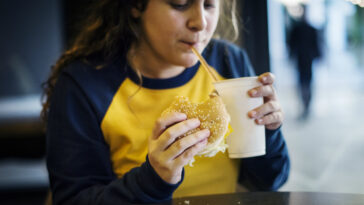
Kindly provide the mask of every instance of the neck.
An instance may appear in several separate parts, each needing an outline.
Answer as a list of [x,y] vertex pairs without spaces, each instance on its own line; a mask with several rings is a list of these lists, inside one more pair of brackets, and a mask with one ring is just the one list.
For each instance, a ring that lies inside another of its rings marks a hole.
[[164,61],[157,58],[153,56],[147,55],[146,56],[144,51],[141,48],[137,49],[133,49],[133,48],[129,50],[128,55],[128,60],[133,69],[138,70],[142,75],[143,76],[150,78],[158,79],[162,79],[174,77],[178,75],[184,71],[185,67],[181,66],[177,66],[169,64],[163,63]]

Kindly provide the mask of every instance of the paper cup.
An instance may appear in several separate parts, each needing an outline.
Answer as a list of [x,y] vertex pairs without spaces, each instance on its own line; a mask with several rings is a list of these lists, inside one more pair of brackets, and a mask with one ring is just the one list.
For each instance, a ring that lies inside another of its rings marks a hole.
[[259,86],[262,84],[258,81],[258,77],[242,77],[244,78],[239,78],[220,81],[214,83],[215,88],[221,97],[226,106],[228,113],[230,114],[231,120],[230,124],[233,130],[233,131],[227,138],[229,158],[244,158],[265,155],[265,129],[264,125],[257,125],[254,120],[248,117],[248,112],[258,107],[263,104],[263,98],[253,98],[248,95],[248,90]]

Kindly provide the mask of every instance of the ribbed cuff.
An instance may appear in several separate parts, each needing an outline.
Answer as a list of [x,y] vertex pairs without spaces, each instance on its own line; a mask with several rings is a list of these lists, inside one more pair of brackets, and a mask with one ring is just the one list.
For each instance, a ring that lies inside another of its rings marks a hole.
[[141,168],[142,173],[146,175],[141,175],[141,181],[146,186],[143,186],[145,190],[145,192],[149,194],[154,198],[160,200],[168,200],[172,199],[173,192],[176,190],[183,181],[184,177],[184,170],[183,168],[182,173],[181,180],[176,184],[171,184],[164,181],[155,171],[151,165],[147,155],[146,160],[146,162],[142,164]]
[[272,130],[270,130],[266,129],[266,153],[265,157],[270,157],[270,156],[280,152],[280,150],[282,147],[282,145],[284,142],[283,136],[281,130],[281,126],[276,129]]

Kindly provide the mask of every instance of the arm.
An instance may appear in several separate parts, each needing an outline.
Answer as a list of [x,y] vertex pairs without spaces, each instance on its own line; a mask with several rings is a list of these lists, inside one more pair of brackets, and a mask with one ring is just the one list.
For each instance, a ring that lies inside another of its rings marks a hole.
[[139,167],[132,169],[121,178],[117,179],[113,171],[110,159],[110,153],[108,145],[105,143],[102,132],[100,128],[100,119],[97,118],[91,104],[76,82],[69,76],[63,73],[58,81],[52,97],[52,102],[48,119],[47,134],[47,166],[49,173],[54,204],[124,204],[130,202],[158,202],[170,199],[174,190],[178,187],[179,183],[173,185],[166,182],[159,177],[150,164],[148,160]]

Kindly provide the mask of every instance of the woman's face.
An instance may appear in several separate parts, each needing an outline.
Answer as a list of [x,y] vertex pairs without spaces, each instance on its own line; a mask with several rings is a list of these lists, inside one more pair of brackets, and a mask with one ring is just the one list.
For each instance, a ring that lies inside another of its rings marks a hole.
[[139,17],[141,21],[142,33],[142,38],[137,47],[137,52],[142,52],[144,57],[149,60],[157,61],[161,64],[188,67],[192,66],[197,62],[197,58],[191,51],[190,47],[193,46],[201,52],[206,46],[210,40],[216,28],[219,15],[219,0],[149,0],[146,10],[141,13],[134,11],[134,16]]

